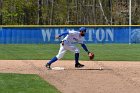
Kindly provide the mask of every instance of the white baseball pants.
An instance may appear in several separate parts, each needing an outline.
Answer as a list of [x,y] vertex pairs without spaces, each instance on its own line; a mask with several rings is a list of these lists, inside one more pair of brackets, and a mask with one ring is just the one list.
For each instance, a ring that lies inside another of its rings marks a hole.
[[63,41],[64,45],[63,46],[61,42],[60,44],[60,48],[58,54],[55,56],[59,59],[61,59],[63,57],[67,50],[68,50],[75,53],[79,53],[80,52],[78,48],[73,44],[72,44],[67,41]]

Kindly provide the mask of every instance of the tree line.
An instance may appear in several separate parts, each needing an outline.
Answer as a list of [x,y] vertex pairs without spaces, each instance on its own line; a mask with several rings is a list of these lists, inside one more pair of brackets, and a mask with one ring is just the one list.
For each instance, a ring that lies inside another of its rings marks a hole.
[[[129,0],[0,0],[0,25],[128,25],[129,23]],[[139,18],[140,10],[140,0],[132,0],[132,25],[136,25],[140,24],[140,16]]]

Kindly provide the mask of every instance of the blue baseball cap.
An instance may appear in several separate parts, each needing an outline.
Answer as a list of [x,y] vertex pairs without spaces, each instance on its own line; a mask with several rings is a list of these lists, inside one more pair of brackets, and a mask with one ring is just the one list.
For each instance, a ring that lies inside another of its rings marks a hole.
[[85,27],[81,27],[80,26],[79,31],[84,31],[85,33],[87,29]]

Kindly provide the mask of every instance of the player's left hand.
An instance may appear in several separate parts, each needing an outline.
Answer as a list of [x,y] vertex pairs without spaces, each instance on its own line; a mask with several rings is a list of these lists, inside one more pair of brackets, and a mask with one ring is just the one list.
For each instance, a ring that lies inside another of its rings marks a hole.
[[89,54],[88,52],[89,59],[92,60],[94,59],[94,53],[90,52]]

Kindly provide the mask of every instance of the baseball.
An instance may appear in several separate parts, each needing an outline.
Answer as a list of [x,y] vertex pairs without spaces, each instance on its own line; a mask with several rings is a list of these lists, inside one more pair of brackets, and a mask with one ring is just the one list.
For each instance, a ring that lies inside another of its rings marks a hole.
[[101,66],[100,69],[101,70],[102,70]]

